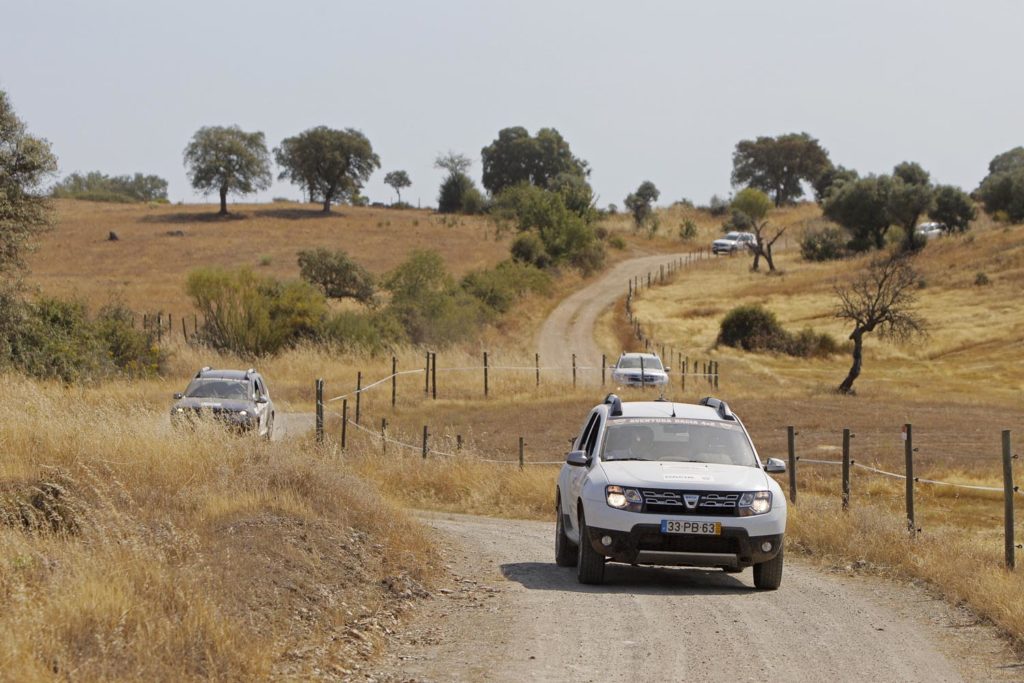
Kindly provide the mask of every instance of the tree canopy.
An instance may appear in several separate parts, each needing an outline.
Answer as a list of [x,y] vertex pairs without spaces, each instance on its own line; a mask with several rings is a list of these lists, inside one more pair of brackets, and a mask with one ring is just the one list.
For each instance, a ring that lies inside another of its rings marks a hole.
[[55,185],[52,191],[54,197],[82,199],[96,201],[139,202],[167,200],[168,181],[158,176],[136,173],[132,176],[125,175],[112,177],[98,171],[93,171],[83,175],[76,172],[69,175]]
[[792,202],[803,196],[802,182],[814,183],[831,165],[828,154],[818,141],[806,133],[792,133],[773,137],[762,136],[752,140],[741,140],[736,146],[733,156],[732,183],[736,186],[745,185],[759,189],[772,196],[776,207]]
[[[0,89],[0,274],[8,290],[18,284],[18,276],[24,265],[23,257],[32,240],[51,226],[50,202],[42,186],[57,171],[57,161],[47,141],[29,134],[25,125],[17,116],[5,92]],[[5,298],[8,292],[0,292]]]
[[629,194],[624,200],[624,204],[633,217],[635,228],[639,230],[644,224],[651,220],[653,213],[653,205],[660,195],[659,191],[652,181],[643,181],[635,192]]
[[977,191],[977,196],[984,203],[986,211],[993,214],[1002,213],[1008,219],[1016,222],[1024,221],[1024,147],[1017,147],[994,157],[989,166],[989,173],[981,183]]
[[840,183],[833,187],[826,197],[823,206],[823,214],[849,231],[851,235],[850,248],[857,251],[884,247],[886,234],[891,224],[888,209],[888,202],[893,180],[887,175],[880,176],[870,175],[865,177]]
[[944,233],[948,234],[965,232],[969,228],[969,223],[977,217],[977,212],[974,204],[969,195],[958,187],[947,185],[942,185],[935,188],[933,205],[929,212],[930,218],[942,224]]
[[319,126],[307,130],[295,136],[284,139],[274,152],[278,165],[283,168],[278,178],[288,180],[302,187],[309,195],[311,201],[323,201],[323,212],[329,212],[333,202],[357,197],[363,185],[380,165],[379,157],[373,151],[370,141],[359,131],[351,128],[340,130]]
[[385,175],[384,182],[395,190],[398,196],[398,201],[401,202],[401,189],[410,187],[412,183],[406,171],[402,170],[390,171]]
[[495,196],[504,189],[525,182],[544,188],[559,174],[569,173],[585,177],[590,173],[587,164],[573,155],[569,145],[557,130],[552,128],[541,128],[533,138],[524,127],[509,127],[500,131],[498,138],[481,150],[483,169],[482,181],[485,188]]
[[194,188],[204,193],[219,192],[221,216],[227,214],[227,194],[244,195],[269,188],[272,180],[269,157],[263,132],[247,132],[236,126],[208,126],[198,130],[184,150],[184,159],[190,182]]

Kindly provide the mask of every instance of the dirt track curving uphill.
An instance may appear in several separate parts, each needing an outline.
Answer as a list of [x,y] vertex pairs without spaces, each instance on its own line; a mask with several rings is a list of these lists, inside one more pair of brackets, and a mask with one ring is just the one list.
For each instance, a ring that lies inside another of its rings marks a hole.
[[662,254],[631,259],[617,264],[586,286],[563,300],[549,316],[538,332],[535,345],[544,364],[567,367],[572,353],[576,353],[579,365],[600,367],[602,351],[594,341],[593,332],[598,317],[619,298],[627,293],[629,280],[635,276],[646,277],[649,272],[657,273],[660,265],[671,263],[676,256]]

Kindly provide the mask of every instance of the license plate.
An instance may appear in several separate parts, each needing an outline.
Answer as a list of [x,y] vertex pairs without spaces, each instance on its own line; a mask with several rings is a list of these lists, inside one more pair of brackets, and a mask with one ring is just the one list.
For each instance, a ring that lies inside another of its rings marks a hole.
[[684,521],[676,520],[662,520],[661,525],[661,532],[671,534],[715,535],[721,535],[721,524],[717,522]]

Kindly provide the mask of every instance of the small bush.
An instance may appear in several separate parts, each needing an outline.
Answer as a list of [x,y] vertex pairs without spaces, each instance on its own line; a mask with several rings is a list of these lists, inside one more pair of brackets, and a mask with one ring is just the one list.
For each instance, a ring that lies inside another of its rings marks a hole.
[[688,218],[681,222],[678,231],[680,239],[684,241],[690,241],[696,238],[698,233],[697,226],[694,220]]
[[986,286],[991,284],[991,281],[987,274],[983,272],[978,272],[975,277],[974,284],[976,286]]
[[622,236],[618,235],[614,235],[608,239],[608,244],[613,248],[619,250],[624,250],[627,245],[625,240]]
[[846,244],[847,240],[845,234],[838,227],[827,227],[817,231],[807,231],[800,240],[800,249],[803,259],[809,261],[826,261],[844,258],[848,253]]
[[828,334],[814,332],[811,328],[806,328],[796,335],[792,335],[781,326],[774,313],[757,304],[735,307],[722,319],[717,343],[749,351],[774,351],[800,357],[821,357],[837,353],[840,349],[835,340]]
[[573,266],[580,270],[582,274],[589,275],[599,270],[603,267],[606,255],[603,244],[598,241],[592,241],[587,244],[573,253],[570,260]]
[[529,264],[511,260],[503,262],[493,269],[470,272],[463,279],[461,288],[496,313],[506,313],[518,299],[528,293],[548,294],[550,290],[551,278],[548,274]]
[[121,303],[111,303],[101,309],[95,323],[96,334],[106,347],[108,357],[119,370],[132,377],[141,377],[157,375],[162,371],[166,357],[157,346],[153,331],[140,331],[133,327],[133,313]]
[[350,259],[346,252],[339,250],[333,252],[323,248],[299,251],[298,262],[302,279],[319,288],[328,298],[353,298],[364,303],[373,303],[375,292],[374,280],[371,274],[362,267]]
[[609,233],[608,229],[604,226],[596,226],[594,229],[594,234],[597,239],[603,241],[607,240]]
[[510,249],[512,257],[515,261],[533,265],[539,268],[546,268],[551,265],[551,259],[546,250],[540,236],[533,232],[528,232],[518,236],[513,242]]
[[778,321],[774,313],[757,304],[736,307],[726,314],[721,323],[717,343],[749,351],[770,350],[783,350],[787,347],[788,336]]
[[707,209],[711,216],[718,217],[724,216],[728,214],[731,202],[716,195],[713,195],[710,200]]
[[323,325],[320,337],[323,342],[342,351],[362,351],[370,353],[377,353],[405,341],[406,335],[399,320],[389,311],[373,311],[369,312],[343,311],[328,318]]
[[259,260],[259,265],[263,267],[269,267],[272,263],[272,258],[268,255],[262,255]]

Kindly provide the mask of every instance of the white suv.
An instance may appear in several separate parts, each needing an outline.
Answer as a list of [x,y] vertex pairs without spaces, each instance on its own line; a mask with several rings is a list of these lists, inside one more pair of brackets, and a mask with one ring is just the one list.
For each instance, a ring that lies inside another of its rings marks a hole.
[[668,374],[669,368],[664,367],[659,357],[655,354],[630,352],[631,353],[622,353],[616,364],[612,369],[612,378],[615,383],[627,386],[643,387],[647,386],[664,387],[668,382]]
[[591,410],[560,472],[556,492],[556,564],[576,567],[580,583],[603,583],[606,561],[631,564],[718,567],[734,573],[752,565],[755,588],[774,590],[781,584],[787,507],[780,485],[767,474],[785,472],[785,462],[773,458],[762,464],[743,424],[723,400],[704,398],[696,405],[659,401],[623,403],[616,395],[609,395],[604,402]]
[[712,246],[712,253],[716,255],[720,253],[732,253],[752,247],[756,246],[757,242],[756,237],[753,233],[745,232],[730,232],[722,238],[713,241]]

